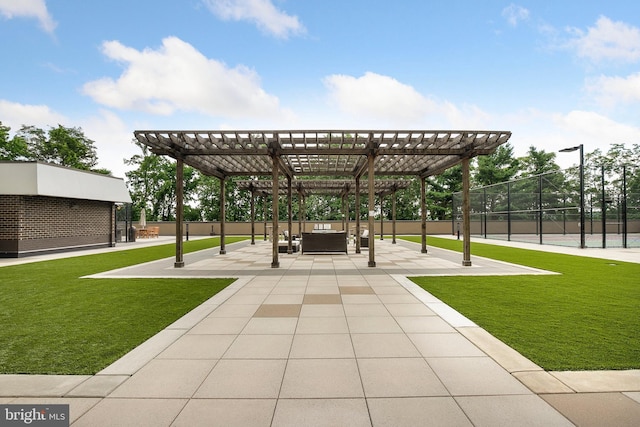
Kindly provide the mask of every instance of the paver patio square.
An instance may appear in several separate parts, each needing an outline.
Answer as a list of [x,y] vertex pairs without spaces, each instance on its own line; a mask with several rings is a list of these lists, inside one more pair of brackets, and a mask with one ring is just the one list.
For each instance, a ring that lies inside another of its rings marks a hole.
[[263,303],[264,304],[301,304],[304,298],[302,294],[279,294],[273,295],[274,294],[267,296]]
[[411,316],[403,317],[399,316],[395,318],[400,326],[407,334],[414,333],[451,333],[456,332],[454,328],[438,316]]
[[[497,396],[463,396],[454,398],[475,426],[494,426],[498,425],[525,426],[573,426],[573,424],[538,396],[534,395],[514,395],[510,396],[501,395]],[[603,425],[615,425],[607,423]]]
[[301,295],[305,294],[306,286],[295,285],[295,286],[280,287],[276,287],[271,291],[271,295]]
[[389,312],[384,305],[379,303],[380,304],[343,304],[344,308],[344,312],[348,317],[365,316],[373,317],[378,316],[390,316]]
[[428,358],[427,362],[438,376],[453,396],[523,394],[532,394],[529,390],[494,361],[488,357],[457,357],[453,358]]
[[239,334],[248,322],[249,318],[243,317],[224,318],[222,317],[209,317],[204,319],[187,332],[187,335],[196,334],[194,335],[211,334],[230,334]]
[[379,294],[379,300],[386,304],[410,304],[421,303],[418,299],[412,295],[408,294]]
[[366,397],[388,397],[431,396],[449,396],[448,392],[423,358],[379,358],[377,359],[358,359],[358,363]]
[[321,318],[307,317],[300,317],[297,325],[296,334],[348,334],[349,330],[345,316],[340,317],[325,317]]
[[640,417],[640,406],[633,400],[621,393],[573,393],[571,394],[560,394],[540,395],[544,400],[563,413],[574,423],[579,426],[592,427],[608,425],[615,426],[636,426]]
[[410,304],[410,303],[401,304],[393,303],[388,303],[384,305],[393,316],[421,316],[436,315],[428,307],[421,303]]
[[333,427],[338,426],[361,427],[371,426],[366,404],[365,399],[280,399],[277,404],[272,427]]
[[128,399],[108,398],[101,401],[94,407],[76,421],[72,426],[103,427],[140,426],[141,427],[147,426],[151,427],[162,426],[169,426],[188,401],[185,399]]
[[305,294],[304,297],[303,304],[342,304],[342,300],[340,294]]
[[286,368],[281,391],[280,398],[343,398],[364,397],[362,386],[355,359],[290,359]]
[[389,316],[384,317],[380,316],[378,317],[348,317],[349,331],[352,333],[402,333],[403,331],[393,317]]
[[254,304],[242,305],[238,304],[232,305],[223,304],[214,310],[208,317],[249,317],[253,316],[256,311],[260,306],[259,304]]
[[482,357],[487,355],[459,333],[431,333],[429,334],[408,334],[408,336],[423,356],[427,358],[432,357]]
[[136,373],[113,392],[109,397],[126,397],[165,398],[190,398],[209,373],[217,361],[213,360],[192,360],[154,359]]
[[239,335],[222,358],[226,359],[286,359],[289,354],[293,335]]
[[310,294],[339,294],[339,287],[335,285],[333,286],[308,286],[306,289],[305,294],[309,295]]
[[228,427],[269,427],[270,425],[276,403],[276,399],[192,399],[184,408],[172,425],[176,427],[189,427],[203,425],[203,420],[208,420],[209,425],[216,425]]
[[159,359],[219,359],[229,347],[236,337],[233,335],[195,335],[184,335],[156,357]]
[[344,295],[351,294],[374,294],[374,290],[369,286],[339,286],[340,292],[340,293]]
[[362,294],[342,294],[342,300],[344,304],[380,304],[380,300],[378,296],[374,294],[360,295]]
[[298,318],[290,317],[254,317],[249,321],[244,329],[243,328],[242,334],[292,334],[295,332]]
[[408,398],[368,398],[367,401],[373,424],[378,427],[413,427],[423,425],[428,421],[428,426],[457,427],[470,427],[473,426],[452,397],[410,397]]
[[301,304],[263,304],[255,311],[254,317],[298,317],[300,314]]
[[303,304],[300,314],[300,318],[307,317],[339,317],[345,315],[345,310],[342,305],[336,304]]
[[277,398],[281,385],[286,363],[285,359],[271,360],[237,360],[220,360],[195,394],[194,398]]
[[236,294],[229,298],[225,303],[226,304],[236,305],[236,304],[240,305],[257,304],[262,304],[265,299],[267,295],[263,294],[239,295]]
[[290,356],[291,359],[306,358],[354,358],[355,356],[349,334],[316,334],[304,335],[296,334],[293,340]]
[[420,357],[420,354],[405,334],[352,334],[352,340],[357,358],[373,358],[400,357]]

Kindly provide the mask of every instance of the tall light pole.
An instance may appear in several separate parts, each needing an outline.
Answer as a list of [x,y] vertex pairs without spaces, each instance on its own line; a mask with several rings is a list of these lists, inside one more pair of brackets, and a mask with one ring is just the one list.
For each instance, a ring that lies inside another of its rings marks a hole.
[[580,154],[579,179],[580,177],[580,248],[586,248],[585,239],[585,208],[584,185],[584,156],[583,143],[578,146],[570,147],[559,150],[559,152],[571,152],[579,150]]

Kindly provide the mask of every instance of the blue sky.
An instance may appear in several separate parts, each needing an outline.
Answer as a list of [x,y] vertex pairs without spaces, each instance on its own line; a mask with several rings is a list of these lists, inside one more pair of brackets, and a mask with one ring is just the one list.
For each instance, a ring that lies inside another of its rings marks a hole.
[[[0,120],[15,131],[23,124],[39,126],[80,126],[97,145],[100,165],[123,177],[126,168],[121,160],[138,153],[131,141],[135,129],[435,129],[510,130],[516,155],[524,155],[531,144],[548,152],[583,143],[587,152],[600,148],[606,151],[611,143],[640,144],[640,1],[538,1],[454,0],[443,2],[416,0],[381,1],[357,0],[148,0],[99,2],[82,0],[0,0],[0,39],[4,48],[0,73]],[[566,167],[578,162],[574,154],[558,154],[558,163]]]

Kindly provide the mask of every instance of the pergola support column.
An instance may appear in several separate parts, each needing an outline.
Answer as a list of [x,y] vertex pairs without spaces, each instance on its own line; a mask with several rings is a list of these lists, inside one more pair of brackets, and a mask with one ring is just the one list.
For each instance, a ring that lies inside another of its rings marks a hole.
[[251,245],[255,245],[255,192],[253,189],[251,192],[250,211],[251,209]]
[[344,197],[344,204],[345,208],[344,211],[345,225],[346,223],[345,229],[346,233],[347,241],[349,240],[349,196],[347,192]]
[[268,203],[268,199],[267,194],[263,194],[263,221],[264,222],[263,229],[264,236],[262,240],[267,241],[267,214],[268,210],[267,207]]
[[[302,221],[303,228],[301,232],[301,233],[306,231],[306,198],[303,194],[302,196],[302,210],[303,208]],[[302,237],[302,233],[301,236],[299,237]]]
[[384,240],[384,228],[383,230],[384,222],[383,223],[384,216],[383,206],[384,202],[384,198],[382,194],[380,194],[380,240]]
[[175,232],[176,240],[176,254],[174,266],[176,268],[180,268],[184,267],[183,252],[183,216],[184,208],[183,204],[184,198],[184,165],[182,159],[178,158],[176,166],[176,234]]
[[226,211],[226,197],[225,195],[226,191],[225,186],[226,181],[225,178],[220,178],[220,254],[222,255],[226,254],[225,237]]
[[371,152],[368,156],[368,207],[369,211],[368,214],[369,236],[369,256],[368,267],[376,267],[375,256],[375,235],[374,231],[375,223],[374,225],[375,213],[375,202],[374,193],[375,189],[374,178],[374,167],[375,155]]
[[287,194],[288,216],[287,249],[287,254],[293,254],[292,245],[292,182],[291,177],[287,177]]
[[396,192],[395,189],[392,193],[392,244],[396,244]]
[[278,247],[278,227],[279,205],[278,207],[279,199],[279,168],[277,156],[273,155],[272,159],[273,163],[272,168],[272,241],[272,259],[271,268],[279,268]]
[[360,206],[360,177],[356,177],[355,182],[355,207],[356,229],[356,237],[355,235],[356,242],[356,246],[355,253],[360,255],[361,251],[361,240],[360,238],[361,234],[360,215],[361,217]]
[[421,253],[428,253],[427,249],[426,240],[426,178],[421,176],[421,243],[422,247],[421,249]]
[[297,195],[298,201],[298,230],[299,238],[301,238],[303,230],[302,227],[303,206],[303,197],[302,193],[299,189],[298,192],[298,197]]
[[465,157],[462,161],[463,198],[462,203],[463,229],[463,257],[462,266],[470,266],[472,265],[470,257],[471,248],[470,241],[470,190],[470,176],[469,159]]

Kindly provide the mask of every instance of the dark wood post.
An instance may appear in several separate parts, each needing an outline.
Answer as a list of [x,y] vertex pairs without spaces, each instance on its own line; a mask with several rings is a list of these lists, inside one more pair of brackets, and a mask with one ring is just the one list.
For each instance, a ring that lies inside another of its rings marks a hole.
[[176,268],[184,267],[183,252],[183,215],[184,209],[183,205],[184,195],[184,174],[183,159],[177,159],[176,172],[176,251],[176,256],[174,266]]
[[360,255],[361,251],[361,242],[360,240],[361,232],[360,215],[361,217],[360,206],[360,177],[356,177],[355,184],[355,206],[356,228],[356,237],[355,235],[356,242],[356,246],[355,253]]
[[225,235],[226,213],[226,203],[225,178],[220,178],[220,254],[222,255],[226,254]]
[[470,182],[469,159],[466,158],[462,160],[463,198],[462,204],[463,226],[463,257],[462,266],[470,266],[472,265],[470,257],[470,207]]
[[278,247],[279,233],[278,229],[279,227],[278,223],[279,209],[279,172],[278,159],[276,155],[273,155],[272,159],[273,163],[272,168],[272,241],[272,259],[271,268],[279,268]]
[[375,192],[374,179],[374,167],[375,155],[371,152],[368,156],[368,187],[369,191],[368,198],[368,207],[369,211],[368,214],[369,236],[369,258],[368,267],[376,267],[375,256],[375,235],[374,231],[375,223],[374,225],[375,216],[375,198],[374,190]]
[[421,245],[422,243],[421,253],[427,253],[426,238],[426,178],[421,176]]
[[287,254],[293,254],[292,247],[292,182],[291,177],[287,176],[287,185],[288,183],[287,192],[288,216],[287,250]]
[[251,216],[251,245],[255,245],[255,191],[252,187],[251,192],[251,200],[250,204]]

